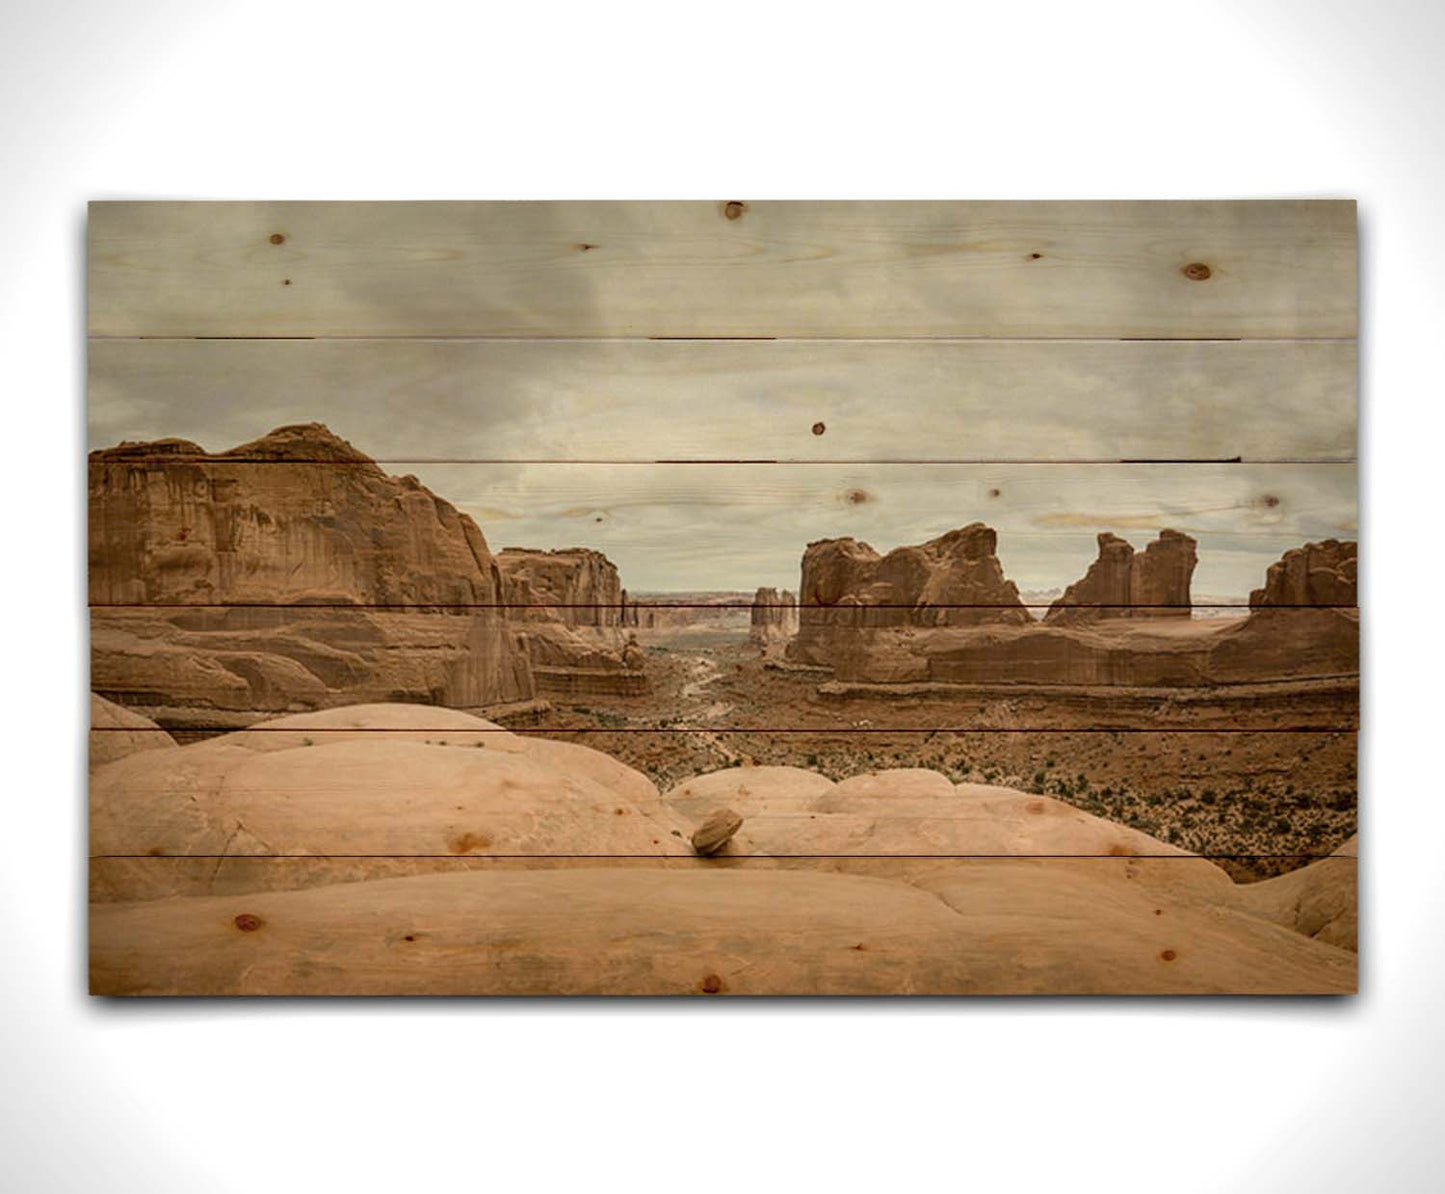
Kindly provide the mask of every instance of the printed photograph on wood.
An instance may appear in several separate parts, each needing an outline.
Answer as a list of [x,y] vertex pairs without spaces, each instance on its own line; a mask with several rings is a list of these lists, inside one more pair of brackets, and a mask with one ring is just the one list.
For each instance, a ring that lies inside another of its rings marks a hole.
[[1354,204],[1343,202],[1091,203],[726,203],[94,203],[89,228],[90,984],[101,995],[476,995],[1335,994],[1355,991],[1359,691]]

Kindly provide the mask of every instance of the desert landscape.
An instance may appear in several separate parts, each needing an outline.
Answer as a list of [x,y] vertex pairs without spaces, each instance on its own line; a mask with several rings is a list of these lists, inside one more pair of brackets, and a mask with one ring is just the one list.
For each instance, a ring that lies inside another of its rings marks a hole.
[[817,204],[113,205],[93,209],[89,488],[91,991],[104,995],[469,994],[478,995],[1345,994],[1357,986],[1359,615],[1354,446],[1353,207],[1328,204],[1117,205]]
[[[324,426],[302,423],[215,455],[181,440],[125,444],[91,454],[93,983],[99,992],[603,992],[1340,991],[1353,985],[1358,649],[1354,543],[1329,539],[1285,552],[1231,617],[1192,617],[1196,541],[1168,528],[1141,550],[1103,531],[1096,560],[1047,607],[1027,606],[1001,567],[994,530],[978,522],[882,555],[853,538],[815,541],[801,548],[799,589],[629,595],[613,562],[594,548],[489,547],[482,527],[411,476],[394,477]],[[641,932],[656,944],[638,955],[616,946]]]

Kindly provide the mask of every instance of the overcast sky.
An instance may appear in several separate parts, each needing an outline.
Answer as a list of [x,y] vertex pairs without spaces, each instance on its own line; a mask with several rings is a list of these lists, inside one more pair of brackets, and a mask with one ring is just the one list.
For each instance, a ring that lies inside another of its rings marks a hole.
[[[1023,589],[1061,588],[1079,577],[1096,554],[1096,533],[1111,530],[1141,547],[1165,526],[1200,540],[1194,594],[1245,597],[1283,551],[1307,541],[1356,534],[1355,468],[1352,464],[823,463],[872,458],[1103,460],[1202,455],[1236,441],[1263,449],[1304,428],[1279,454],[1349,456],[1353,441],[1353,371],[1336,345],[1302,346],[1292,378],[1267,393],[1260,387],[1258,346],[1137,346],[1120,367],[1117,346],[860,344],[679,347],[632,342],[478,343],[399,342],[370,351],[345,342],[122,342],[91,345],[90,445],[175,436],[221,451],[288,423],[320,421],[397,474],[410,473],[476,518],[492,548],[592,546],[612,557],[632,591],[797,588],[801,553],[810,540],[851,534],[883,552],[979,520],[996,527],[1005,573]],[[647,461],[704,457],[790,459],[784,464],[593,463],[640,457]],[[1227,418],[1214,384],[1234,381]]]

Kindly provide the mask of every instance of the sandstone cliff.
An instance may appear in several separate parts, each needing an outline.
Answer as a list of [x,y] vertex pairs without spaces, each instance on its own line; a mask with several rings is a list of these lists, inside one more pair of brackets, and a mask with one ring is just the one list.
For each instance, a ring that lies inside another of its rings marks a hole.
[[1264,587],[1253,591],[1250,596],[1250,607],[1255,608],[1285,606],[1354,606],[1357,601],[1356,590],[1357,546],[1355,542],[1330,539],[1291,550],[1268,568]]
[[602,552],[580,547],[549,551],[507,547],[496,556],[503,579],[508,621],[518,625],[521,644],[526,652],[541,690],[572,694],[640,695],[648,690],[641,651],[627,637],[627,627],[633,622],[617,568]]
[[[992,531],[976,525],[940,540],[883,557],[850,539],[812,544],[804,555],[801,630],[787,652],[794,662],[826,666],[841,685],[1000,684],[1194,688],[1218,684],[1348,678],[1358,674],[1358,613],[1351,607],[1292,609],[1302,594],[1314,601],[1353,599],[1354,545],[1329,542],[1292,551],[1270,569],[1266,589],[1256,591],[1248,619],[1191,620],[1188,587],[1196,558],[1193,538],[1167,530],[1142,553],[1109,533],[1099,536],[1100,558],[1052,607],[1043,625],[1030,619],[996,561]],[[1145,609],[1101,610],[1096,606],[1148,602]]]
[[1099,554],[1082,579],[1069,586],[1061,598],[1052,604],[1043,620],[1055,623],[1077,623],[1109,618],[1189,617],[1191,612],[1190,583],[1196,563],[1196,540],[1179,532],[1166,529],[1141,552],[1136,552],[1130,543],[1106,531],[1098,536]]
[[785,590],[780,594],[774,587],[761,587],[756,590],[751,609],[749,638],[753,643],[765,646],[790,640],[798,629],[798,614],[796,597],[792,592]]
[[881,557],[870,545],[848,538],[812,542],[804,552],[799,600],[799,633],[787,653],[798,662],[832,665],[837,649],[851,649],[859,630],[904,627],[929,628],[1028,623],[1032,620],[1013,583],[1007,580],[996,554],[997,532],[983,524],[974,523],[917,546],[900,547]]
[[1359,669],[1359,613],[1356,607],[1356,542],[1328,540],[1290,550],[1268,568],[1264,587],[1251,592],[1249,617],[1221,644],[1220,659],[1236,669],[1308,669],[1311,674],[1328,675],[1357,674]]
[[503,593],[500,573],[477,524],[410,476],[389,477],[373,461],[318,423],[283,427],[260,439],[214,456],[183,440],[130,444],[91,453],[89,461],[89,591],[92,604],[307,604],[376,606],[499,605]]
[[625,624],[661,639],[692,633],[745,634],[749,630],[752,596],[746,592],[672,591],[663,593],[654,592],[636,596],[624,592]]
[[617,568],[603,553],[587,548],[572,548],[546,551],[507,546],[495,558],[503,577],[506,599],[511,614],[524,616],[524,607],[551,607],[557,620],[570,627],[613,629],[624,626],[624,593]]
[[389,477],[370,459],[318,423],[283,427],[258,440],[216,455],[180,439],[125,445],[92,453],[89,462],[89,592],[92,609],[94,688],[124,703],[156,708],[188,707],[239,712],[316,708],[368,699],[408,699],[466,707],[529,699],[535,691],[526,660],[503,616],[504,580],[477,524],[411,477]]

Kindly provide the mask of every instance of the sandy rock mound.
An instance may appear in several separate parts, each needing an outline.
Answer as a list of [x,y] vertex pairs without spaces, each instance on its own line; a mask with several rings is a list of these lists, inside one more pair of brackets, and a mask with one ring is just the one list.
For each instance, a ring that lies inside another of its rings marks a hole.
[[817,800],[834,787],[833,781],[812,771],[785,766],[762,766],[727,769],[691,778],[663,795],[664,802],[679,813],[699,821],[720,807],[730,807],[746,819],[767,813],[810,812]]
[[605,753],[583,745],[528,734],[511,736],[520,740],[520,754],[560,776],[565,775],[578,781],[598,783],[622,796],[634,806],[650,813],[661,809],[661,797],[655,784],[643,774]]
[[138,752],[177,747],[174,739],[153,721],[92,693],[90,702],[89,766],[92,770],[105,764]]
[[1353,837],[1329,856],[1302,868],[1265,881],[1241,887],[1238,892],[1238,907],[1320,941],[1354,951],[1358,949],[1358,873],[1357,838]]
[[91,920],[92,991],[104,994],[474,994],[875,994],[1189,992],[1346,992],[1355,988],[1354,955],[1243,914],[1171,905],[1118,875],[1122,860],[1105,860],[1092,869],[1056,862],[1006,860],[945,865],[917,885],[885,879],[801,871],[695,870],[482,871],[375,881],[297,891],[94,907]]
[[464,712],[435,706],[400,703],[378,703],[348,706],[269,719],[249,729],[226,736],[225,742],[257,751],[287,750],[302,746],[360,740],[374,740],[384,733],[387,741],[475,747],[520,754],[526,747],[522,738],[495,723]]
[[[605,855],[652,858],[690,854],[647,777],[585,747],[533,742],[505,733],[499,747],[481,719],[452,714],[460,729],[431,731],[430,743],[404,727],[415,715],[352,710],[324,715],[335,724],[329,732],[310,718],[278,719],[279,731],[251,730],[165,751],[130,755],[94,771],[91,787],[91,854],[102,857],[94,899],[123,899],[194,891],[198,872],[177,862],[155,863],[151,858],[214,857],[213,879],[228,858],[272,855],[443,858]],[[375,723],[392,720],[391,733]]]
[[[987,785],[953,784],[943,774],[923,769],[898,769],[866,773],[817,791],[811,800],[761,801],[720,856],[821,857],[825,856],[954,857],[1036,856],[1194,859],[1188,886],[1206,893],[1233,888],[1225,871],[1171,844],[1048,797]],[[682,787],[710,790],[713,779],[735,773],[724,771],[690,781]],[[700,802],[686,807],[702,813]]]
[[933,770],[914,768],[898,768],[865,773],[841,781],[814,805],[814,811],[836,813],[864,811],[872,812],[895,801],[910,800],[953,800],[955,787],[945,776]]

